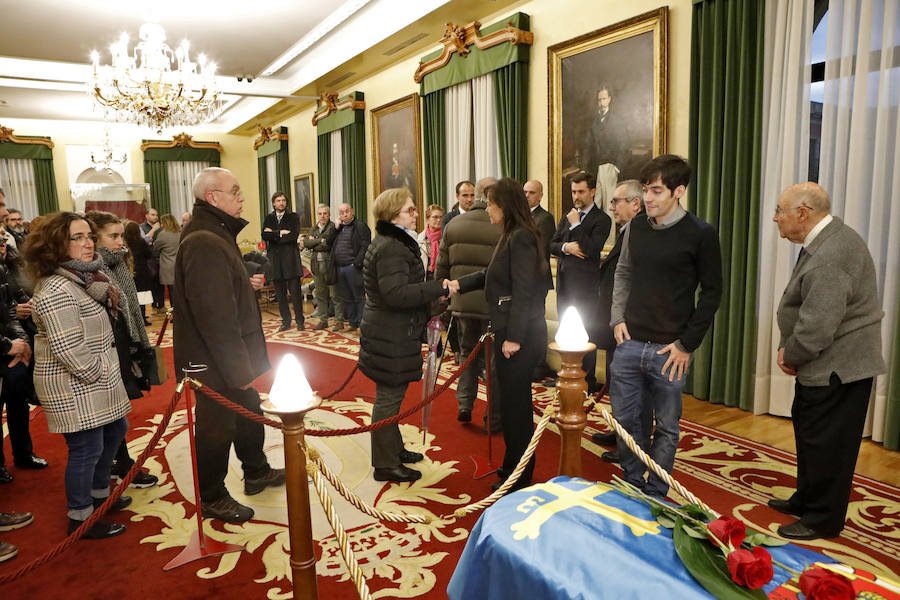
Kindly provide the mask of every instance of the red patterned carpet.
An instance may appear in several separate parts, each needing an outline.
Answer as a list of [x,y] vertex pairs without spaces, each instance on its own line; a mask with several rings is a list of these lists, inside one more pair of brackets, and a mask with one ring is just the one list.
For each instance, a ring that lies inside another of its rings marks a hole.
[[[239,465],[234,459],[227,483],[234,496],[255,508],[257,518],[241,526],[206,520],[209,534],[218,539],[243,545],[247,551],[198,561],[165,573],[161,568],[183,548],[195,527],[187,434],[182,405],[146,466],[161,479],[159,487],[127,492],[135,499],[130,509],[111,517],[129,526],[125,535],[102,541],[82,540],[66,553],[18,581],[3,585],[3,598],[204,598],[213,597],[290,598],[284,490],[276,487],[251,498],[243,497]],[[493,476],[476,480],[470,454],[487,455],[486,438],[479,425],[484,404],[476,408],[474,424],[457,423],[455,397],[448,391],[436,400],[425,445],[418,413],[400,425],[408,447],[426,453],[422,479],[412,484],[382,484],[371,480],[368,435],[308,439],[348,486],[368,502],[385,511],[443,515],[489,494]],[[791,518],[766,508],[763,503],[773,495],[784,497],[793,484],[794,466],[792,454],[683,420],[675,477],[720,512],[732,513],[759,528],[773,530]],[[329,488],[375,598],[446,598],[445,589],[477,514],[460,520],[439,520],[429,525],[384,524],[357,511]],[[0,576],[14,571],[53,548],[64,537],[66,524],[63,485],[65,446],[61,436],[48,434],[43,416],[38,412],[32,424],[36,452],[52,462],[48,470],[35,472],[13,470],[16,480],[0,487],[0,510],[30,510],[36,519],[29,527],[0,536],[21,548],[18,558],[0,565]],[[888,575],[900,572],[900,509],[898,489],[864,477],[856,477],[847,528],[839,540],[814,542],[808,546],[852,565]],[[329,332],[276,332],[277,319],[266,322],[273,365],[287,351],[301,359],[314,390],[332,390],[353,369],[357,340]],[[308,428],[343,428],[368,423],[374,384],[358,373],[344,391],[307,417]],[[317,545],[320,598],[334,599],[357,597],[319,503],[313,500],[313,527]],[[128,439],[134,457],[144,448],[172,395],[174,385],[171,381],[150,396],[135,402]],[[549,479],[556,474],[560,440],[551,426],[538,448],[535,480]],[[619,469],[598,459],[602,449],[584,440],[585,477],[605,482]],[[281,466],[281,433],[268,429],[266,445],[273,466]],[[419,384],[410,387],[404,407],[422,398]],[[539,407],[552,400],[552,390],[537,387]],[[502,456],[502,438],[494,437],[494,462]],[[260,378],[256,388],[268,391],[272,376]],[[442,375],[449,376],[455,367],[445,367]]]

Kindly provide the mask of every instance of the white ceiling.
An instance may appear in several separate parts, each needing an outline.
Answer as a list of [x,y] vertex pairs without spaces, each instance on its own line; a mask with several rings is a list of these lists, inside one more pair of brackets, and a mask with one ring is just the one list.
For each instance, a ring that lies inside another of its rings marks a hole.
[[[0,35],[0,119],[100,120],[100,113],[93,110],[85,84],[90,76],[89,52],[99,50],[102,63],[109,60],[108,45],[117,40],[123,31],[136,40],[140,25],[148,20],[158,22],[165,28],[169,45],[175,48],[183,38],[190,40],[192,57],[202,52],[218,64],[217,86],[225,95],[225,111],[204,129],[227,132],[241,126],[324,75],[450,2],[450,0],[171,0],[137,1],[117,0],[0,0],[3,25]],[[442,32],[433,29],[430,42],[436,41]]]

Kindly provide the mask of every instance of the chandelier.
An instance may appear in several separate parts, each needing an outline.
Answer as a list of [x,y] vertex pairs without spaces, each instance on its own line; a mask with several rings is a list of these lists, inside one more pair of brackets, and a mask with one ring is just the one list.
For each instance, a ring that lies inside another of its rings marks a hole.
[[114,149],[111,144],[109,138],[109,129],[106,127],[104,144],[100,150],[101,154],[100,159],[96,158],[94,152],[91,152],[91,162],[95,170],[110,173],[120,167],[124,166],[127,161],[127,153],[123,152],[120,157],[116,157]]
[[95,103],[102,107],[106,121],[130,122],[153,127],[161,134],[164,127],[197,125],[212,118],[218,105],[214,79],[216,66],[201,53],[196,63],[191,61],[189,54],[189,44],[186,39],[174,52],[166,43],[166,35],[163,27],[155,23],[144,23],[139,30],[140,42],[135,45],[133,53],[129,53],[129,36],[124,32],[118,42],[110,45],[112,65],[100,65],[98,51],[92,51],[93,74],[90,93]]

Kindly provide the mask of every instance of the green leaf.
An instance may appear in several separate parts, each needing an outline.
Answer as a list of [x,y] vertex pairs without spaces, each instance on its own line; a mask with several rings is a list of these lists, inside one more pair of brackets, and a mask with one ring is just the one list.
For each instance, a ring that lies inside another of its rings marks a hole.
[[763,600],[767,597],[761,589],[752,590],[738,585],[732,581],[726,565],[725,558],[718,549],[708,542],[691,537],[685,530],[683,520],[678,518],[673,532],[673,536],[676,552],[687,569],[700,585],[719,600]]
[[682,525],[684,531],[693,538],[704,540],[706,540],[708,537],[706,532],[698,527],[687,524]]
[[774,547],[787,545],[789,541],[767,535],[763,533],[751,530],[748,530],[748,534],[744,541],[752,546],[767,546]]
[[685,504],[680,507],[681,510],[688,515],[698,520],[705,521],[713,520],[716,517],[695,504]]
[[675,520],[669,515],[662,512],[656,516],[657,522],[662,526],[668,529],[673,529],[675,526]]

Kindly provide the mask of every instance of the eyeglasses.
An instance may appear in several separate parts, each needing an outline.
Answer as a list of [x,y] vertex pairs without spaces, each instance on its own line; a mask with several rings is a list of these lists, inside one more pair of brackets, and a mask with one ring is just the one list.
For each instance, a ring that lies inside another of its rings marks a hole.
[[237,189],[228,190],[224,190],[216,189],[210,190],[213,192],[227,193],[234,197],[243,196],[242,190],[238,187]]
[[775,211],[774,210],[776,216],[779,216],[791,210],[797,210],[801,208],[805,208],[809,209],[809,207],[803,203],[796,206],[783,209],[780,206],[776,206]]
[[400,211],[411,215],[417,213],[417,211],[416,207],[412,206],[402,210]]
[[441,219],[443,215],[439,213],[435,213],[437,214],[433,214],[428,217],[430,219]]
[[610,202],[610,206],[613,207],[618,203],[624,202],[628,202],[630,198],[624,197],[613,197]]
[[88,235],[83,234],[79,234],[70,238],[70,242],[79,245],[85,245],[89,240],[92,244],[97,242],[97,236],[92,234]]

